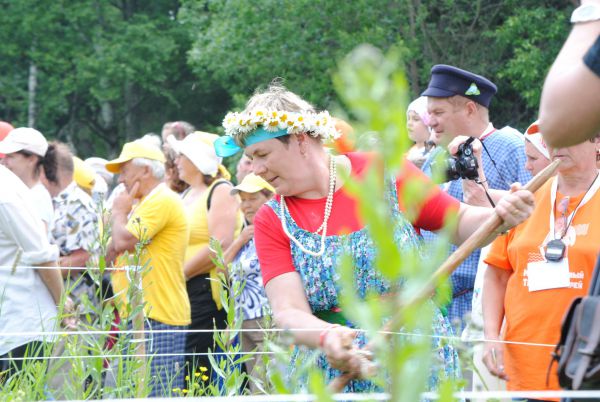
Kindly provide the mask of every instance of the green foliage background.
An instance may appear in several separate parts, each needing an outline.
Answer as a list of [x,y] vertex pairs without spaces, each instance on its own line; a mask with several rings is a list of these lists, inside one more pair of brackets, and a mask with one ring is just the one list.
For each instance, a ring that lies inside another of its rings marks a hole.
[[[19,126],[31,123],[48,137],[70,142],[83,158],[94,155],[111,157],[118,153],[122,143],[148,132],[159,132],[165,121],[186,120],[205,131],[217,131],[225,111],[240,106],[256,87],[267,85],[274,77],[284,77],[289,88],[323,108],[338,104],[331,78],[340,60],[360,43],[369,43],[385,51],[396,45],[401,51],[412,95],[417,96],[426,86],[431,66],[440,63],[456,65],[487,76],[501,88],[491,107],[492,120],[499,126],[509,124],[522,130],[535,118],[544,76],[569,31],[568,16],[573,8],[571,1],[492,0],[356,0],[351,2],[303,0],[169,0],[135,1],[2,0],[0,20],[0,118]],[[32,65],[37,68],[37,86],[35,91],[33,121],[28,118],[28,108],[31,103],[28,82]]]

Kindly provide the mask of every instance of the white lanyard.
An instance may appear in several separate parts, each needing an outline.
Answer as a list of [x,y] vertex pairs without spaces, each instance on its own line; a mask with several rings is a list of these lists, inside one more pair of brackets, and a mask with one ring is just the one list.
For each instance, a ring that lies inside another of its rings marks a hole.
[[[597,172],[596,178],[575,210],[571,213],[567,219],[567,228],[574,218],[576,212],[592,198],[600,187],[600,176]],[[558,178],[554,177],[552,181],[550,207],[551,205],[550,214],[550,233],[553,239],[555,237],[555,233],[554,229],[555,221],[555,205],[557,190],[557,186]]]

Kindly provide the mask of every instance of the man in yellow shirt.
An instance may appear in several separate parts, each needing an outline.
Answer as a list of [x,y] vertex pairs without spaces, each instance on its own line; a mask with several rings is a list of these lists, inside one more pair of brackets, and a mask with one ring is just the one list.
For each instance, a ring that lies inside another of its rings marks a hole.
[[[169,396],[173,388],[184,388],[183,381],[184,352],[187,326],[191,323],[190,308],[183,271],[183,263],[189,232],[188,224],[181,199],[162,182],[164,175],[164,157],[161,150],[143,141],[138,140],[124,145],[120,157],[106,164],[107,171],[120,174],[119,182],[125,184],[126,190],[114,199],[112,211],[112,238],[108,247],[108,255],[111,260],[119,255],[117,266],[129,266],[112,274],[112,283],[121,316],[126,317],[138,306],[132,306],[129,301],[131,287],[140,285],[129,282],[133,278],[132,269],[142,269],[142,288],[146,331],[166,330],[170,332],[151,332],[146,338],[152,340],[147,343],[146,353],[155,355],[152,359],[150,367],[152,386],[151,396]],[[138,242],[142,247],[138,263],[127,263],[127,255],[134,256]]]

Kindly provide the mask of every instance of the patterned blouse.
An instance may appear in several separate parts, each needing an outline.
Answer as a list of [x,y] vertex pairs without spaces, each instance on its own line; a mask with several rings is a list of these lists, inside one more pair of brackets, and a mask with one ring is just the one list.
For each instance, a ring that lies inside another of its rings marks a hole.
[[235,296],[236,312],[238,315],[243,314],[243,320],[258,319],[268,314],[269,306],[264,287],[258,258],[253,238],[247,243],[246,243],[238,253],[232,262],[231,275],[232,283],[238,283],[242,290]]
[[79,249],[84,249],[92,255],[98,246],[97,235],[97,229],[98,215],[93,202],[90,196],[77,186],[75,182],[71,182],[60,194],[53,198],[53,203],[55,212],[53,224],[49,233],[51,243],[56,244],[59,248],[61,256],[68,255]]

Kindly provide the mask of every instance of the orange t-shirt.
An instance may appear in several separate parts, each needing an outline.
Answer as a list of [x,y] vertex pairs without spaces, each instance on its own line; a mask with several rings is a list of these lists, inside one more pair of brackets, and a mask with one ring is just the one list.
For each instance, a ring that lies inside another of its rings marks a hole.
[[[600,191],[596,192],[586,203],[579,208],[572,221],[563,240],[567,246],[566,257],[568,261],[571,285],[567,288],[556,288],[530,292],[528,286],[527,267],[529,263],[544,261],[544,247],[548,240],[553,238],[550,234],[551,189],[554,177],[535,193],[536,208],[528,220],[494,241],[485,262],[491,266],[513,271],[507,284],[504,302],[506,325],[504,339],[508,341],[555,345],[559,341],[562,319],[574,298],[587,294],[600,246],[600,224],[598,216],[600,209]],[[505,369],[509,377],[507,388],[511,390],[560,390],[555,364],[552,369],[548,386],[546,382],[546,377],[553,347],[526,345],[504,344]],[[570,197],[567,210],[568,217],[585,195]],[[555,216],[560,217],[558,207],[564,196],[557,191]]]

